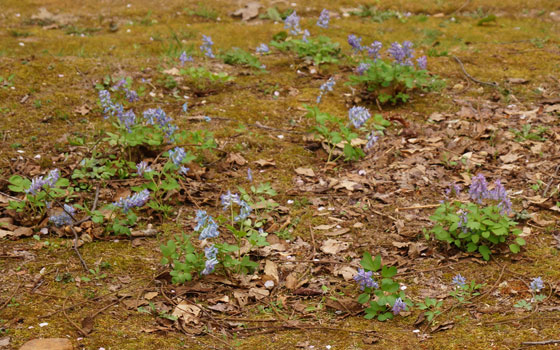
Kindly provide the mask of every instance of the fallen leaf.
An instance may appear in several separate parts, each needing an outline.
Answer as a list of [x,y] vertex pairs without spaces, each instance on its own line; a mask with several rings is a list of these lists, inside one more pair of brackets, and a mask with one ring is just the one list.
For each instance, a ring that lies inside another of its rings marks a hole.
[[5,347],[9,345],[10,343],[10,339],[12,338],[8,337],[3,337],[5,338],[0,338],[0,347]]
[[89,106],[86,104],[83,105],[79,107],[75,108],[74,112],[83,116],[87,115],[90,111],[91,110]]
[[255,163],[261,167],[276,166],[276,164],[274,160],[272,159],[261,159],[253,162]]
[[186,324],[190,323],[197,324],[200,322],[198,317],[201,311],[201,308],[197,306],[187,302],[183,299],[174,309],[172,315],[177,317],[178,319],[182,319]]
[[278,268],[277,264],[272,261],[268,260],[266,260],[264,270],[264,274],[273,277],[276,283],[280,282],[279,281],[278,270]]
[[239,9],[232,13],[232,16],[237,17],[242,17],[242,21],[247,21],[254,18],[258,16],[259,12],[259,10],[262,6],[260,3],[256,2],[248,2],[244,7]]
[[290,273],[286,278],[285,284],[287,289],[292,290],[296,289],[298,281],[297,277],[296,277],[295,273]]
[[300,168],[296,168],[295,171],[297,174],[309,177],[315,177],[315,175],[314,171],[310,168],[306,168],[298,167]]
[[148,300],[152,300],[154,298],[160,293],[156,292],[149,292],[144,295],[144,299]]
[[268,296],[270,293],[267,289],[259,288],[250,288],[249,291],[249,295],[250,297],[254,297],[257,300],[261,300]]
[[240,166],[247,164],[247,160],[238,153],[230,153],[227,158],[226,161],[227,163],[232,164],[236,164]]
[[349,247],[349,243],[345,242],[343,242],[331,239],[327,239],[329,240],[324,241],[321,247],[321,251],[328,254],[335,255],[345,250]]
[[19,350],[73,350],[72,342],[68,339],[64,338],[42,338],[40,339],[34,339],[27,342],[20,347]]
[[357,274],[357,270],[349,266],[340,266],[342,267],[335,266],[334,271],[334,275],[340,275],[347,281],[352,280],[355,275]]
[[163,73],[175,76],[179,76],[180,74],[180,70],[174,67],[163,71]]
[[505,155],[499,157],[502,162],[507,163],[512,163],[516,161],[516,160],[520,158],[520,155],[512,154],[513,153],[509,153]]
[[334,237],[335,236],[339,236],[345,234],[351,230],[348,228],[342,228],[331,232],[324,233],[323,235],[326,236]]
[[86,333],[85,335],[89,334],[93,331],[94,325],[94,320],[92,317],[88,316],[84,318],[81,323],[81,329]]
[[522,78],[506,78],[506,81],[512,84],[525,84],[529,82],[529,80]]

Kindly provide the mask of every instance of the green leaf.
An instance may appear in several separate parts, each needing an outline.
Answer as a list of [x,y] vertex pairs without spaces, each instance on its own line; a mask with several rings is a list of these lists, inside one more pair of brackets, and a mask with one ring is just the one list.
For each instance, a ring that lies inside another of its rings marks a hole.
[[516,254],[520,252],[520,246],[516,244],[510,244],[509,247],[511,252]]
[[397,268],[394,266],[389,267],[385,266],[383,266],[382,269],[382,277],[386,278],[390,278],[396,275],[397,273]]
[[526,242],[523,238],[519,237],[518,236],[515,240],[516,243],[520,246],[522,246],[526,244]]
[[490,258],[491,251],[490,250],[487,246],[483,245],[478,248],[479,253],[482,255],[482,256],[484,260],[488,261]]
[[373,260],[372,255],[368,252],[364,252],[363,257],[360,263],[363,268],[368,271],[378,271],[381,266],[381,257],[380,255],[376,256],[375,260]]
[[357,300],[358,303],[363,304],[368,302],[370,298],[370,295],[366,293],[361,293],[363,294],[360,294]]

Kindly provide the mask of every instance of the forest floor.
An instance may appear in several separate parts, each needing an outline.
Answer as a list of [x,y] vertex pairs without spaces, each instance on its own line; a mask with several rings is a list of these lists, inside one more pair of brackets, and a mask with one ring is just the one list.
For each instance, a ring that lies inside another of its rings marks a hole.
[[[0,300],[0,348],[17,349],[30,338],[67,337],[77,349],[315,349],[521,349],[524,342],[560,340],[560,206],[560,7],[556,0],[385,1],[368,8],[355,1],[260,1],[257,17],[244,20],[231,14],[240,9],[252,18],[243,1],[137,1],[3,0],[0,21]],[[70,181],[67,202],[91,208],[97,190],[99,208],[129,194],[142,180],[128,174],[141,159],[155,165],[169,146],[119,148],[102,140],[115,129],[99,106],[98,91],[119,81],[127,77],[141,99],[130,106],[139,118],[147,108],[162,108],[180,128],[196,135],[213,134],[217,148],[203,150],[197,142],[183,145],[197,156],[177,190],[170,191],[165,199],[172,208],[167,216],[148,208],[137,210],[138,220],[130,235],[115,235],[89,220],[76,227],[86,271],[75,253],[72,228],[55,228],[45,214],[38,217],[8,209],[10,201],[20,202],[27,197],[9,187],[13,174],[30,179],[56,168]],[[267,183],[265,199],[250,218],[260,215],[268,244],[246,253],[259,266],[246,275],[220,269],[182,284],[171,284],[168,265],[162,265],[160,246],[179,233],[193,235],[196,247],[195,212],[200,208],[217,217],[222,213],[219,196]],[[467,188],[476,174],[484,174],[490,184],[499,178],[512,199],[515,219],[527,244],[515,255],[504,245],[496,245],[490,261],[424,237],[435,224],[429,219],[452,182]],[[429,72],[445,80],[445,87],[434,91],[413,91],[408,103],[382,104],[348,83],[358,59],[346,40],[353,33],[367,46],[375,40],[383,42],[383,56],[392,42],[413,41],[417,57],[427,55]],[[311,138],[312,122],[304,105],[315,106],[320,86],[333,76],[337,84],[321,98],[320,110],[345,118],[351,106],[361,105],[390,122],[375,144],[360,160],[327,162],[329,148]],[[340,44],[338,62],[318,65],[271,46],[268,54],[256,55],[266,69],[227,64],[220,57],[234,46],[250,52],[286,29],[277,16],[284,16],[293,8],[301,18],[301,27]],[[361,292],[354,280],[364,251],[381,256],[384,265],[398,267],[395,277],[411,303],[407,311],[387,321],[367,320],[357,298]],[[465,304],[454,299],[452,279],[458,274],[481,285]],[[232,77],[226,82],[187,76],[180,71],[186,67],[200,67]],[[429,298],[442,302],[440,313],[430,324],[417,305]],[[201,55],[202,34],[212,38],[217,59]],[[544,281],[543,298],[537,302],[529,283],[538,276]],[[325,3],[331,15],[328,29],[315,25]],[[118,171],[105,178],[94,173],[107,163]],[[182,67],[179,57],[184,50],[195,58]],[[99,162],[86,170],[82,164],[87,159]],[[537,349],[558,349],[553,342]]]

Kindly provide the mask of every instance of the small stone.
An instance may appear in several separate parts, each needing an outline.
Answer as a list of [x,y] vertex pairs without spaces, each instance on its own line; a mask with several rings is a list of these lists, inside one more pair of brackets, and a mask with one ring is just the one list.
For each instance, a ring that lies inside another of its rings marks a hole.
[[63,338],[43,338],[41,339],[34,339],[27,342],[18,349],[20,350],[73,350],[73,346],[70,340]]

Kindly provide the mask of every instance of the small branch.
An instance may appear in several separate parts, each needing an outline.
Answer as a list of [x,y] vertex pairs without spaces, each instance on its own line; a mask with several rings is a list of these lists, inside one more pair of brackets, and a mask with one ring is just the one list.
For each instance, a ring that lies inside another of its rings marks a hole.
[[558,172],[560,168],[560,163],[556,168],[554,175],[550,180],[547,185],[543,193],[542,197],[545,198],[546,198],[547,193],[554,179],[558,173]]
[[69,318],[69,316],[67,315],[65,306],[67,301],[69,297],[68,297],[64,300],[63,305],[63,307],[62,311],[65,317],[79,332],[82,336],[86,337],[87,335],[87,334],[82,328]]
[[12,299],[17,293],[22,284],[22,282],[20,282],[10,297],[8,297],[6,301],[0,306],[0,310],[4,309],[9,303]]
[[499,88],[499,86],[497,83],[493,82],[486,82],[478,80],[470,75],[471,74],[467,73],[462,62],[459,58],[455,56],[450,56],[453,58],[454,58],[457,63],[459,63],[460,67],[461,67],[462,71],[466,77],[476,83],[483,85],[491,86],[495,88]]
[[547,340],[543,341],[527,342],[523,342],[520,344],[525,345],[530,345],[528,346],[539,345],[555,344],[559,344],[560,342],[560,340]]
[[423,209],[432,208],[436,208],[440,206],[440,204],[431,204],[427,205],[420,205],[405,207],[397,208],[396,207],[395,212],[398,212],[404,210],[408,210]]

